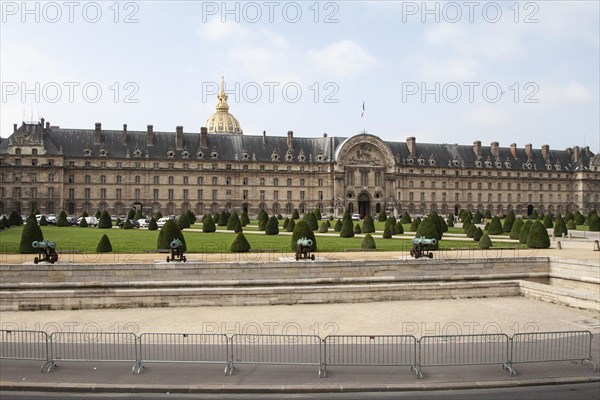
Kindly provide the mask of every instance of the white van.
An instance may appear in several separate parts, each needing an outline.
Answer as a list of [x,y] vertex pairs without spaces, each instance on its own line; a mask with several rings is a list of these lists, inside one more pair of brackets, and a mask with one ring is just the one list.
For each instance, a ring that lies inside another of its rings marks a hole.
[[[97,227],[98,225],[98,219],[94,216],[89,216],[85,218],[88,225],[89,226]],[[79,217],[77,220],[78,225],[80,224],[83,217]]]
[[171,217],[161,217],[157,222],[157,226],[160,228],[168,221],[172,219]]

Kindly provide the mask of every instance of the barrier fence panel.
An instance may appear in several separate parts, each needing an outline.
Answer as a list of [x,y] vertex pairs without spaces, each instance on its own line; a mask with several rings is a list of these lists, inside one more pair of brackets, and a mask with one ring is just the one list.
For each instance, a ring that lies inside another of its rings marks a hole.
[[424,336],[419,341],[419,350],[418,375],[422,377],[421,367],[446,366],[484,365],[493,364],[500,364],[512,374],[513,372],[509,363],[509,337],[504,334],[474,334],[472,335],[454,335]]
[[139,361],[136,335],[132,333],[113,333],[91,332],[55,332],[50,335],[50,365],[47,372],[52,370],[56,365],[56,361],[62,361],[103,362],[107,361],[114,362],[134,362],[132,369],[135,372],[139,367]]
[[324,352],[323,375],[326,376],[326,370],[327,366],[406,366],[417,372],[417,340],[414,336],[408,335],[377,335],[373,336],[365,335],[331,335],[324,338]]
[[48,335],[42,331],[12,330],[0,330],[0,359],[30,360],[45,361],[41,368],[42,373],[44,366],[50,363],[49,352]]
[[320,337],[312,335],[271,335],[249,334],[237,334],[232,336],[231,341],[231,372],[235,368],[235,364],[254,364],[277,365],[315,365],[319,367],[319,377],[322,373],[321,359],[321,341]]
[[169,333],[144,333],[139,336],[139,345],[140,363],[138,373],[144,368],[144,363],[183,363],[206,364],[220,364],[225,365],[225,375],[230,370],[229,341],[227,336],[223,334],[191,334]]
[[513,335],[511,343],[510,364],[561,361],[572,361],[574,360],[593,365],[594,371],[598,370],[596,365],[592,360],[591,346],[592,340],[592,333],[589,331],[566,331],[562,332],[549,332],[521,333]]

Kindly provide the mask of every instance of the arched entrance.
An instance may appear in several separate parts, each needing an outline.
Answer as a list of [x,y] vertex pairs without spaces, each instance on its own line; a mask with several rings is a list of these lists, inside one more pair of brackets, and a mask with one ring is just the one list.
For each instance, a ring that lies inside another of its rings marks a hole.
[[530,216],[533,212],[534,208],[533,205],[529,204],[527,207],[527,215]]
[[370,197],[368,193],[364,192],[360,194],[359,195],[357,199],[358,201],[358,213],[360,214],[361,218],[365,216],[371,212],[370,201]]

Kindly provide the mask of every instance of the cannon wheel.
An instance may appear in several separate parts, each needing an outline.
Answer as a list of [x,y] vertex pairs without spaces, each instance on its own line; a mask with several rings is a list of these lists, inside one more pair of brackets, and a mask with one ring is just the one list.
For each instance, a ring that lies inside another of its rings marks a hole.
[[315,260],[315,256],[313,253],[311,256],[311,260],[315,261],[313,260]]
[[429,252],[428,255],[429,258],[433,258],[433,253],[431,252]]
[[166,260],[168,262],[170,262],[170,257],[167,257]]
[[184,255],[182,258],[183,262],[186,262],[187,260],[187,259]]
[[34,259],[34,264],[38,264],[39,263],[39,259],[40,258],[36,257]]

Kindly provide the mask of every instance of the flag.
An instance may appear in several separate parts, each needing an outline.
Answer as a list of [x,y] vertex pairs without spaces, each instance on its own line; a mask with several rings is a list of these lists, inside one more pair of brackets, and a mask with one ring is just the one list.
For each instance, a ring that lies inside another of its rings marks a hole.
[[363,118],[365,111],[365,102],[363,101],[361,116],[361,118]]

